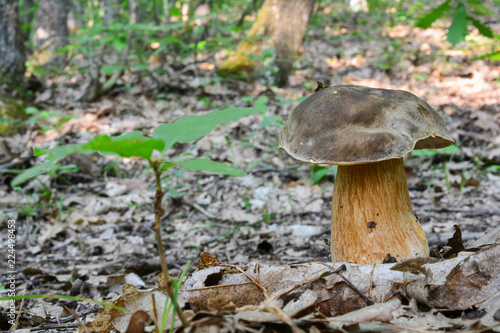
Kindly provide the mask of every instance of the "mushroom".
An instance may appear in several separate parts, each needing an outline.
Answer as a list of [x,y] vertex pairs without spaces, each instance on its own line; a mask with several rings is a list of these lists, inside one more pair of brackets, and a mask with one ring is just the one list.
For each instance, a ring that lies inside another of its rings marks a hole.
[[351,262],[363,264],[380,263],[387,259],[403,260],[412,257],[429,255],[428,241],[413,211],[407,186],[403,156],[414,149],[443,148],[453,143],[443,120],[437,112],[423,100],[406,91],[379,89],[350,85],[339,85],[320,89],[305,100],[292,111],[281,132],[279,146],[295,159],[309,163],[339,165],[333,190],[331,224],[331,255],[334,262]]

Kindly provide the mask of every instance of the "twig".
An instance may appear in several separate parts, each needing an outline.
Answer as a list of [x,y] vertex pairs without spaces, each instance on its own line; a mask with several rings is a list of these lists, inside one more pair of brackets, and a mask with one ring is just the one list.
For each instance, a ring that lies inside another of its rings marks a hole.
[[[95,313],[100,311],[104,308],[100,305],[95,305],[93,306],[83,310],[76,315],[80,316],[78,317],[87,315],[91,313]],[[55,323],[57,322],[58,324],[67,323],[75,320],[75,317],[72,315],[64,317],[55,319],[50,318],[48,319],[48,323]]]
[[76,323],[72,324],[49,324],[43,323],[38,326],[30,328],[31,331],[36,331],[54,329],[60,329],[75,328],[79,327],[79,324]]
[[[282,310],[274,301],[269,295],[266,288],[263,286],[255,279],[249,275],[243,270],[237,266],[229,265],[223,265],[221,266],[231,267],[236,269],[241,272],[244,276],[248,278],[251,282],[253,284],[261,290],[266,300],[263,302],[269,305],[263,304],[264,309],[268,311],[284,322],[285,322],[292,328],[292,332],[297,333],[303,332],[296,324],[287,313]],[[258,263],[256,267],[257,271],[256,273],[259,277],[259,267]]]
[[[24,303],[24,299],[21,300],[21,305],[19,306],[19,310],[15,321],[14,323],[9,330],[9,332],[13,332],[16,331],[17,325],[18,327],[19,320],[21,316],[21,314],[23,310]],[[25,287],[23,294],[27,293],[26,292],[26,289]]]
[[192,203],[183,198],[182,197],[182,201],[187,205],[197,210],[201,213],[207,217],[211,219],[217,219],[217,217],[207,211],[202,207],[199,205],[195,203]]
[[63,306],[66,311],[68,311],[77,323],[82,329],[84,332],[89,333],[90,333],[90,331],[86,326],[80,319],[78,314],[74,310],[70,309],[65,306]]
[[370,273],[370,277],[369,284],[370,282],[369,291],[369,297],[372,298],[373,283],[373,279],[376,266],[377,265],[373,265],[372,270]]
[[[343,279],[346,284],[354,291],[361,296],[364,300],[368,302],[369,306],[370,305],[377,303],[363,293],[355,286],[344,276],[339,272],[346,270],[346,265],[342,264],[339,268],[335,270],[332,274],[336,274]],[[330,269],[334,269],[330,264],[321,262],[324,265],[330,268]]]
[[[313,283],[320,279],[326,275],[329,275],[333,273],[329,272],[323,272],[318,276],[314,278],[303,282],[293,286],[284,291],[283,291],[278,294],[273,296],[274,297],[271,298],[276,299],[293,291],[305,285]],[[335,273],[337,273],[337,271],[340,271],[342,267],[341,267],[334,272]]]
[[251,282],[244,282],[246,283],[232,284],[218,285],[205,287],[188,289],[184,289],[181,291],[199,291],[211,289],[217,288],[221,288],[230,287],[247,285],[253,283]]

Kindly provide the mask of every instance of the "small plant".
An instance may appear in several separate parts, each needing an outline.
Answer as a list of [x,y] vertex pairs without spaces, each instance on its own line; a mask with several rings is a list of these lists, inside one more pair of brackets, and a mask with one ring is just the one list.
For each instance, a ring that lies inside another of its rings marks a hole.
[[[94,152],[98,152],[108,155],[117,155],[123,157],[134,157],[146,160],[153,171],[155,179],[156,193],[154,205],[155,220],[152,224],[152,229],[154,230],[161,262],[162,272],[166,282],[166,290],[172,302],[173,310],[177,313],[185,328],[189,326],[181,309],[176,306],[176,294],[180,286],[180,281],[177,282],[169,275],[161,235],[160,220],[164,213],[161,203],[164,193],[161,180],[163,172],[174,167],[181,167],[186,169],[212,172],[236,176],[246,175],[244,171],[229,165],[213,161],[208,158],[192,158],[185,156],[179,159],[169,160],[161,156],[177,142],[186,143],[196,141],[220,125],[235,121],[242,117],[255,113],[263,113],[266,109],[264,103],[266,99],[260,99],[255,102],[255,107],[217,110],[203,115],[182,117],[173,123],[163,124],[155,128],[153,132],[153,137],[145,137],[141,132],[136,131],[116,137],[112,137],[105,135],[98,136],[86,143],[61,146],[50,149],[34,149],[35,155],[49,155],[46,161],[21,173],[14,178],[11,183],[13,187],[18,186],[28,180],[53,169],[61,159],[74,153],[88,154]],[[154,151],[161,152],[160,156],[153,156]],[[161,327],[165,326],[165,321],[161,321]]]
[[27,107],[25,111],[29,118],[22,123],[22,125],[27,125],[33,128],[38,132],[42,133],[54,129],[59,132],[62,126],[71,119],[78,117],[71,115],[63,114],[55,110],[42,111],[34,107]]

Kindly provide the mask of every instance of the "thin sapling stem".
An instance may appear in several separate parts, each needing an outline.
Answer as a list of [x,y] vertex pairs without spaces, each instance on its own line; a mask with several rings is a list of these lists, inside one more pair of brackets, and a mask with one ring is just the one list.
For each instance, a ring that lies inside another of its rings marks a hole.
[[[161,262],[162,272],[166,282],[166,288],[172,302],[177,302],[176,298],[174,298],[174,293],[172,289],[172,278],[168,272],[168,268],[165,256],[165,251],[162,243],[161,228],[161,218],[164,212],[164,211],[161,205],[162,202],[163,192],[161,185],[161,176],[162,172],[160,166],[161,162],[155,159],[149,160],[149,162],[155,174],[156,191],[154,208],[155,216],[155,220],[152,225],[152,229],[154,230]],[[179,318],[185,328],[190,326],[181,308],[176,303],[175,307]]]

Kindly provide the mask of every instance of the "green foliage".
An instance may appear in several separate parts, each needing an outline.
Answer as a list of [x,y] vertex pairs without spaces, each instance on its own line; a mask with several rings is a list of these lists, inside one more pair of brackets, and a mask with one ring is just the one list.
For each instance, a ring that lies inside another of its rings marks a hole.
[[400,63],[403,57],[402,53],[401,43],[402,43],[400,39],[393,39],[389,45],[384,46],[383,52],[380,58],[375,61],[375,65],[385,70],[391,70]]
[[255,113],[262,113],[266,110],[265,103],[266,99],[259,99],[255,101],[255,108],[240,108],[217,110],[204,115],[196,116],[188,116],[180,118],[176,122],[161,125],[156,128],[153,133],[153,137],[163,140],[165,144],[164,150],[170,149],[175,142],[186,143],[198,140],[218,126],[223,124],[227,124],[248,115]]
[[62,126],[71,119],[76,118],[76,116],[64,114],[57,111],[56,110],[42,111],[34,107],[27,107],[26,112],[30,117],[22,123],[31,126],[36,127],[38,132],[45,132],[54,129],[60,131]]
[[66,146],[58,147],[44,150],[34,147],[34,153],[36,156],[41,155],[48,153],[50,155],[46,161],[42,163],[25,170],[14,178],[11,183],[12,187],[18,186],[27,181],[39,175],[55,170],[57,167],[56,163],[57,163],[65,157],[77,152],[87,153],[84,151],[82,151],[83,144],[75,144]]
[[319,183],[326,176],[331,173],[335,176],[336,176],[337,171],[337,167],[336,165],[332,166],[328,166],[312,165],[310,171],[310,181],[312,185]]
[[438,19],[442,17],[449,8],[450,6],[451,0],[446,0],[446,1],[421,18],[417,21],[416,26],[425,29],[430,28],[432,24],[433,23]]
[[159,332],[164,332],[167,320],[171,316],[172,318],[171,323],[170,332],[174,332],[175,319],[174,321],[175,314],[177,310],[177,301],[178,293],[183,282],[184,278],[187,274],[188,269],[191,264],[191,261],[188,261],[185,266],[183,272],[182,270],[181,276],[177,279],[173,279],[172,282],[174,297],[174,301],[169,303],[169,298],[166,299],[166,303],[165,305],[163,314],[161,318],[161,322],[159,326]]
[[34,107],[26,107],[17,119],[10,119],[13,117],[4,117],[0,118],[0,125],[8,124],[11,129],[19,129],[28,126],[39,133],[43,133],[52,130],[60,131],[63,125],[71,119],[76,118],[76,116],[64,114],[54,110],[42,111]]
[[112,155],[117,154],[123,157],[140,157],[149,160],[154,150],[162,151],[166,144],[162,140],[146,137],[144,137],[140,131],[135,131],[116,137],[110,137],[106,135],[100,135],[81,147],[86,149],[100,152],[107,155]]
[[494,36],[492,31],[490,27],[486,26],[476,19],[469,17],[468,18],[468,19],[478,30],[480,34],[486,37],[490,38],[494,38]]
[[454,46],[464,40],[470,31],[466,28],[471,24],[478,29],[479,33],[484,36],[490,38],[495,38],[491,29],[487,26],[483,24],[476,18],[470,15],[480,16],[489,15],[495,15],[493,11],[492,11],[479,1],[475,0],[460,1],[456,0],[447,0],[422,17],[416,22],[416,26],[425,29],[431,27],[432,23],[441,18],[451,15],[452,22],[448,29],[447,40]]
[[468,22],[467,16],[465,8],[462,4],[459,4],[455,10],[453,17],[452,23],[447,34],[447,39],[453,46],[464,40],[466,35],[468,35],[469,32],[467,28]]
[[[116,154],[122,157],[137,157],[145,159],[152,165],[157,160],[152,158],[153,151],[165,152],[177,142],[186,143],[198,140],[219,125],[230,123],[250,114],[266,112],[265,99],[260,99],[255,102],[255,107],[249,108],[238,108],[217,110],[203,115],[182,117],[173,123],[160,125],[153,132],[153,138],[143,136],[140,132],[136,131],[115,137],[104,135],[99,136],[84,144],[76,144],[55,147],[50,149],[41,149],[35,148],[34,152],[37,156],[46,154],[50,155],[46,161],[22,172],[12,180],[11,185],[15,187],[41,174],[53,171],[58,168],[57,163],[62,159],[74,153],[88,154],[96,151],[107,155]],[[186,169],[213,172],[237,176],[243,176],[244,172],[228,165],[212,161],[207,158],[198,158],[179,162],[162,159],[160,170],[164,171],[173,166],[179,166]]]
[[217,173],[234,176],[244,176],[247,174],[243,170],[236,168],[226,164],[222,163],[215,162],[208,158],[195,158],[179,163],[178,165],[186,169],[190,170],[212,172]]
[[[236,0],[229,3],[221,1],[210,1],[211,14],[203,18],[204,24],[200,24],[198,18],[194,14],[196,2],[182,0],[165,2],[153,1],[144,1],[140,2],[136,23],[131,23],[130,16],[131,15],[128,1],[121,1],[118,5],[118,16],[111,21],[104,21],[104,10],[105,3],[101,2],[96,3],[78,0],[84,9],[81,13],[76,11],[78,21],[85,22],[74,34],[70,35],[70,44],[62,49],[73,55],[80,55],[72,60],[73,69],[84,71],[88,69],[88,61],[102,63],[94,57],[99,56],[103,61],[100,72],[107,75],[126,69],[142,69],[146,75],[152,74],[147,69],[148,60],[152,56],[158,56],[167,63],[176,64],[189,57],[195,57],[202,55],[209,57],[222,48],[234,45],[239,32],[243,31],[241,27],[237,27],[236,23],[239,18],[234,12],[243,12],[247,8],[252,6],[252,2],[247,0]],[[120,66],[125,49],[129,50],[126,66]],[[182,9],[185,4],[190,9],[186,16]],[[154,72],[164,72],[164,67],[160,65]],[[82,55],[87,61],[82,62]]]
[[450,145],[450,146],[440,149],[425,149],[413,150],[412,152],[412,156],[424,157],[429,156],[434,156],[438,154],[448,154],[452,155],[460,153],[460,149],[455,145]]
[[488,166],[486,169],[487,172],[496,172],[500,171],[500,165],[491,165],[493,166]]
[[276,115],[271,114],[269,115],[264,116],[262,121],[260,124],[260,129],[262,129],[268,126],[274,126],[280,128],[282,128],[284,124],[283,120],[278,116]]

